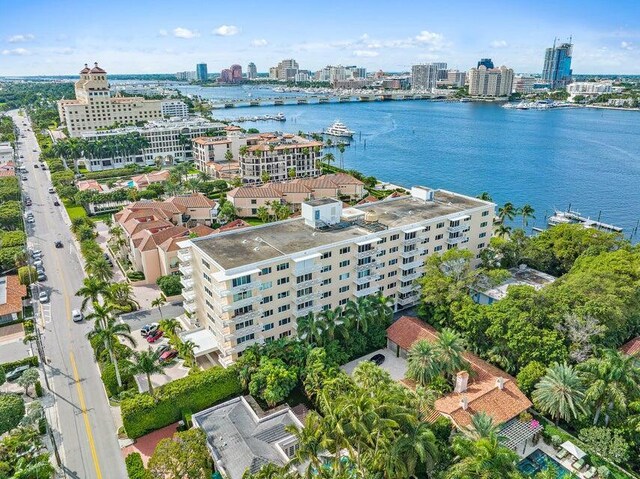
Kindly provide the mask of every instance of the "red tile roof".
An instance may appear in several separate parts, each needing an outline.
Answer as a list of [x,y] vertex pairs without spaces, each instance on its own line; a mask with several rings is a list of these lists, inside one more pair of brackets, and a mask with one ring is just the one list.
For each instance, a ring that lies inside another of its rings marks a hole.
[[[491,416],[498,424],[505,422],[517,416],[533,405],[529,400],[518,388],[513,377],[471,353],[465,352],[464,357],[470,363],[472,371],[466,391],[460,393],[452,392],[436,400],[435,407],[439,413],[449,417],[460,427],[468,426],[474,413],[484,412]],[[403,349],[409,350],[415,341],[423,339],[432,342],[436,341],[438,333],[434,328],[414,317],[403,316],[390,326],[387,330],[388,338]],[[467,401],[467,410],[462,407],[461,402],[464,397]],[[502,390],[497,386],[497,382],[500,377],[503,382]],[[405,385],[411,386],[410,381],[404,381]]]
[[193,193],[193,194],[181,196],[175,196],[170,198],[166,200],[166,202],[180,207],[187,208],[206,208],[210,209],[214,207],[216,203],[212,200],[208,198],[204,195],[200,193]]
[[627,355],[632,356],[640,355],[640,336],[631,340],[625,344],[620,348],[620,351]]
[[0,297],[0,300],[4,301],[0,306],[0,316],[16,313],[22,311],[22,299],[27,293],[26,286],[20,284],[19,279],[17,275],[8,275],[6,276],[0,277],[0,281],[4,281],[6,290],[6,299]]

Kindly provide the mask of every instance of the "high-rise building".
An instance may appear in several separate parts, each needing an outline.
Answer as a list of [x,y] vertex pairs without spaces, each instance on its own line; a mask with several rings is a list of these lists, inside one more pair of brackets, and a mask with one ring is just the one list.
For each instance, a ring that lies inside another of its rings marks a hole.
[[545,52],[545,57],[542,75],[542,81],[549,84],[552,89],[559,88],[563,88],[571,82],[572,76],[571,62],[572,56],[572,50],[573,46],[571,40],[567,43],[562,43],[557,46],[555,40],[552,48],[547,48]]
[[500,97],[509,96],[512,90],[514,74],[512,69],[502,66],[498,68],[487,69],[483,64],[479,67],[470,69],[468,76],[469,80],[469,93],[471,96]]
[[282,81],[293,81],[296,74],[298,73],[299,67],[298,63],[293,59],[284,59],[275,67],[270,68],[270,78],[276,79]]
[[438,77],[438,64],[431,63],[427,64],[412,65],[411,86],[413,90],[426,90],[430,91],[436,88]]
[[[423,277],[425,260],[431,255],[455,248],[468,250],[475,259],[487,245],[491,232],[495,204],[448,191],[414,187],[409,195],[345,209],[341,200],[324,197],[304,201],[301,205],[301,217],[251,228],[236,229],[208,237],[188,239],[180,243],[179,258],[185,310],[194,329],[185,333],[183,338],[197,341],[196,355],[210,354],[225,367],[232,364],[249,346],[297,335],[297,318],[342,306],[348,301],[381,293],[393,303],[396,309],[405,309],[420,301],[418,278]],[[474,267],[481,260],[473,259]]]
[[466,72],[461,72],[457,70],[446,70],[447,75],[446,80],[448,84],[457,87],[463,87],[466,82]]
[[238,83],[242,82],[243,78],[242,73],[242,68],[239,64],[235,64],[230,67],[231,73],[231,82],[234,83]]
[[481,67],[479,66],[484,66],[488,69],[493,69],[494,67],[494,63],[493,63],[491,58],[482,58],[477,64],[477,68]]
[[181,72],[177,72],[176,75],[176,79],[179,81],[194,81],[196,78],[196,72],[194,71],[183,71]]
[[437,80],[447,80],[447,74],[448,66],[446,62],[431,62],[433,63],[431,64],[436,66],[438,70],[437,75]]
[[257,70],[256,65],[252,62],[250,62],[247,67],[247,78],[251,80],[257,78]]
[[530,76],[521,75],[514,78],[513,88],[516,93],[520,93],[525,94],[534,92],[534,86],[538,80],[537,78]]
[[232,71],[229,69],[223,69],[218,80],[221,83],[232,83]]
[[199,81],[207,81],[208,79],[208,75],[207,64],[205,63],[201,63],[196,65],[196,80]]
[[76,99],[65,99],[58,101],[58,111],[61,122],[65,123],[71,137],[79,137],[81,133],[98,129],[112,127],[116,122],[122,124],[132,124],[161,119],[162,115],[161,100],[147,100],[142,97],[124,97],[118,96],[112,97],[107,77],[107,73],[95,63],[92,69],[86,65],[80,72],[80,78],[74,85]]

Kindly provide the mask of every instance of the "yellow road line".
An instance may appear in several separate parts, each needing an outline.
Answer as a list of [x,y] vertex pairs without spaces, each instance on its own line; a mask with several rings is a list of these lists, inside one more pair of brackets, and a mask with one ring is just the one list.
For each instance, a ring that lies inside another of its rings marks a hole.
[[91,430],[82,388],[80,384],[80,381],[73,352],[70,352],[70,357],[76,386],[79,397],[80,403],[85,426],[88,437],[90,449],[95,469],[98,479],[102,479],[102,476],[94,440]]

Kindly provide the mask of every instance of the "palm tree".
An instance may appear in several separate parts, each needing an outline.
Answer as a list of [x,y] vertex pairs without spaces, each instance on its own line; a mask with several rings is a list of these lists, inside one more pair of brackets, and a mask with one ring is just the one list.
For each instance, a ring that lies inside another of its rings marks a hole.
[[583,405],[584,393],[584,385],[578,373],[571,365],[554,363],[551,367],[548,368],[545,375],[536,385],[532,397],[535,404],[541,411],[550,414],[553,419],[558,423],[560,419],[568,421],[572,418],[577,418],[578,414],[584,411]]
[[109,354],[111,362],[114,366],[118,387],[122,389],[122,382],[120,374],[118,362],[114,352],[115,345],[119,343],[119,339],[123,339],[133,347],[136,345],[136,342],[130,333],[131,331],[129,324],[119,322],[107,315],[94,323],[94,328],[87,336],[89,340],[97,338],[96,347],[97,345],[96,353],[106,350]]
[[87,271],[89,275],[94,277],[100,281],[107,283],[113,278],[113,271],[112,267],[108,262],[103,256],[97,256],[92,258],[87,262],[86,267]]
[[84,297],[81,307],[81,311],[84,311],[89,303],[95,304],[99,304],[101,298],[104,300],[110,298],[110,292],[108,284],[93,277],[88,277],[83,280],[83,286],[76,292],[76,296]]
[[517,209],[511,202],[507,202],[502,206],[498,208],[498,217],[502,223],[505,219],[512,220],[514,219],[517,213]]
[[293,166],[292,168],[289,168],[287,172],[287,175],[289,179],[294,179],[296,176],[296,170]]
[[338,149],[340,153],[340,160],[341,168],[344,169],[344,161],[343,156],[345,149],[345,144],[341,142],[341,143],[338,144]]
[[195,352],[197,344],[190,340],[185,341],[180,341],[176,346],[178,353],[184,360],[187,367],[193,367],[196,365]]
[[470,440],[477,440],[483,438],[487,438],[494,435],[501,439],[501,438],[498,434],[498,426],[494,421],[492,417],[485,412],[480,412],[475,414],[471,418],[471,424],[462,429],[462,434]]
[[331,153],[326,153],[323,157],[323,161],[328,165],[330,166],[332,162],[335,162],[335,156]]
[[523,228],[527,226],[528,226],[528,219],[531,218],[531,219],[535,219],[534,212],[535,212],[534,208],[530,205],[529,204],[525,204],[519,211],[520,215],[521,215]]
[[338,335],[339,335],[346,339],[348,338],[348,330],[346,326],[346,319],[340,306],[339,306],[332,310],[330,309],[321,311],[318,316],[324,325],[324,329],[328,340],[331,341]]
[[292,424],[286,426],[285,429],[296,438],[300,448],[297,450],[292,462],[295,464],[303,464],[308,460],[316,471],[320,470],[322,463],[320,458],[321,454],[326,450],[326,441],[322,417],[315,411],[310,411],[305,418],[303,428],[299,428]]
[[421,386],[428,386],[434,378],[442,371],[442,367],[439,355],[435,345],[424,339],[415,342],[409,350],[407,368],[407,377],[416,381]]
[[159,312],[161,316],[163,319],[163,315],[161,307],[165,304],[166,304],[166,298],[161,294],[155,299],[151,302],[151,307],[157,307]]
[[150,346],[147,351],[135,352],[133,354],[133,359],[129,371],[132,374],[145,374],[146,376],[148,387],[148,391],[152,397],[154,394],[153,385],[151,379],[151,374],[161,374],[164,372],[165,366],[160,360],[160,353],[156,350],[152,350]]
[[391,446],[389,453],[386,456],[386,470],[391,477],[404,478],[413,478],[422,477],[425,472],[429,477],[432,472],[439,455],[435,436],[426,422],[419,422],[421,423],[411,425],[408,432],[396,439]]
[[168,318],[164,319],[160,319],[159,326],[162,331],[169,336],[175,336],[176,332],[183,329],[181,324],[179,320],[175,318]]
[[367,333],[372,313],[370,298],[363,296],[358,298],[354,301],[350,300],[346,303],[344,313],[356,326],[356,331],[362,331],[363,333]]
[[587,385],[585,393],[585,402],[594,405],[595,409],[593,424],[597,425],[603,412],[604,414],[604,422],[607,427],[610,420],[609,414],[614,410],[625,412],[629,402],[636,398],[640,397],[640,368],[636,358],[612,349],[604,349],[595,357],[591,358],[577,367],[582,374],[583,383]]
[[194,193],[198,191],[198,187],[200,186],[201,182],[202,181],[198,178],[190,178],[184,182],[185,186],[188,190],[189,190]]
[[268,222],[269,216],[269,211],[264,205],[259,207],[258,206],[256,213],[258,218],[264,223]]
[[488,192],[482,192],[481,194],[476,197],[484,201],[493,201],[492,197],[491,196]]
[[271,175],[265,170],[263,170],[260,175],[260,179],[262,183],[266,183],[270,181],[271,177]]
[[504,238],[509,236],[511,231],[511,227],[508,226],[503,224],[500,224],[495,230],[495,234],[497,237]]
[[469,364],[463,355],[465,348],[464,340],[453,330],[445,327],[440,333],[437,338],[434,346],[442,368],[442,372],[454,377],[459,371],[469,369]]
[[514,479],[521,477],[516,467],[519,457],[516,452],[501,445],[495,435],[472,442],[461,436],[454,438],[453,449],[456,455],[460,457],[460,461],[453,465],[446,476],[447,479],[468,479],[472,478],[485,479]]
[[323,336],[325,329],[325,325],[319,316],[315,316],[313,312],[310,312],[304,316],[297,318],[297,333],[299,338],[309,344],[313,344],[318,345],[322,344]]
[[129,309],[134,310],[140,306],[134,298],[132,287],[128,282],[124,282],[122,283],[113,283],[108,286],[108,291],[109,301],[121,309]]
[[198,175],[198,179],[203,182],[206,182],[211,180],[211,175],[204,171],[199,171]]

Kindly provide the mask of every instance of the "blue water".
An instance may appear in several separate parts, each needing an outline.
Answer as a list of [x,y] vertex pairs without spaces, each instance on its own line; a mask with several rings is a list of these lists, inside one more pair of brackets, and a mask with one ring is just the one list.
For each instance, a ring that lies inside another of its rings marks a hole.
[[537,473],[546,469],[551,465],[555,467],[556,471],[556,478],[558,479],[574,477],[571,472],[562,466],[562,465],[542,451],[538,449],[518,463],[518,469],[526,475],[529,476],[533,476]]
[[[357,134],[344,155],[344,166],[405,187],[418,184],[475,195],[487,190],[498,204],[510,201],[519,206],[529,202],[536,210],[535,226],[544,226],[546,217],[556,208],[571,208],[595,219],[601,212],[601,220],[623,227],[627,236],[640,220],[640,112],[585,109],[523,110],[509,110],[490,104],[413,101],[390,101],[365,103],[277,106],[214,110],[216,118],[233,118],[284,112],[287,122],[244,122],[243,128],[255,127],[263,131],[321,131],[338,118]],[[276,96],[270,89],[186,87],[198,89],[185,92],[212,98]],[[340,154],[335,148],[333,152],[339,161]]]
[[126,183],[127,187],[132,188],[134,187],[134,182],[131,180]]

